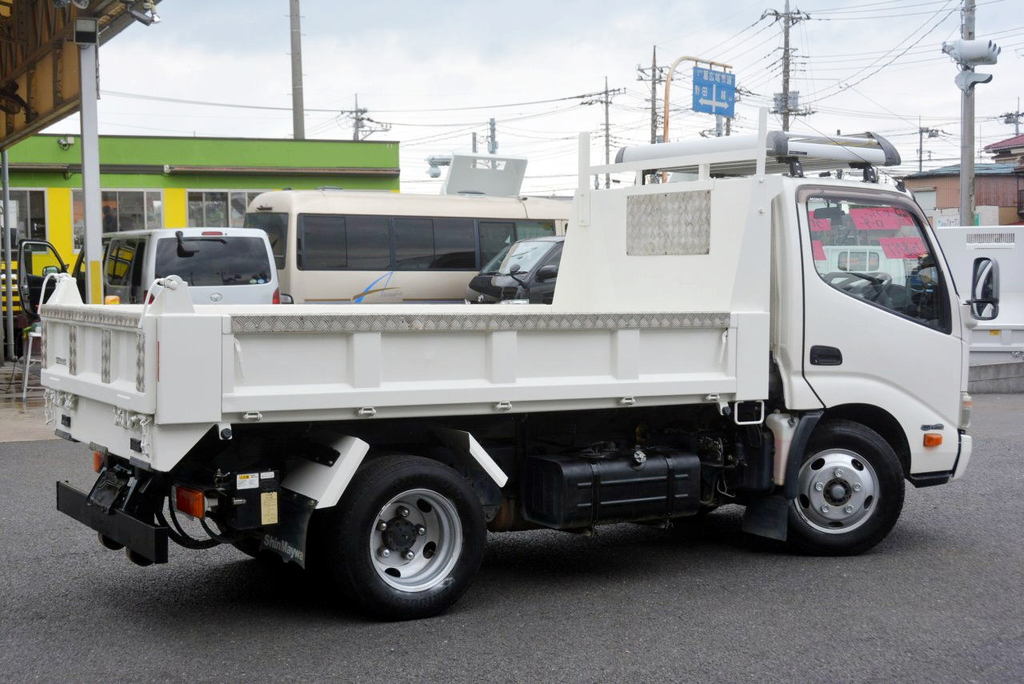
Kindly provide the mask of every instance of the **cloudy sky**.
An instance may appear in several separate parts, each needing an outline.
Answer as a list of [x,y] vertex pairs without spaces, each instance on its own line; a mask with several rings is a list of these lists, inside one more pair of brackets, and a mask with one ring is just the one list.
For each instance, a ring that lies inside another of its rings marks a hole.
[[[425,156],[469,150],[473,131],[483,144],[489,118],[496,118],[499,153],[530,158],[525,191],[568,194],[575,184],[576,132],[592,131],[596,154],[603,154],[603,106],[584,96],[608,87],[625,91],[613,97],[610,115],[612,148],[650,140],[650,84],[638,80],[637,65],[649,66],[654,45],[661,65],[687,54],[732,65],[745,96],[737,108],[734,133],[753,131],[759,106],[770,106],[772,94],[781,90],[782,25],[763,12],[783,9],[783,0],[697,0],[606,2],[599,0],[516,0],[418,2],[387,0],[379,3],[301,0],[307,138],[351,139],[354,96],[374,121],[391,126],[368,139],[400,141],[403,192],[437,192],[440,182],[427,179]],[[100,49],[101,91],[100,134],[273,137],[292,136],[288,0],[165,0],[159,4],[160,24],[133,26]],[[924,141],[924,168],[958,162],[960,92],[952,82],[958,68],[940,51],[942,41],[958,38],[961,0],[793,0],[792,6],[810,15],[791,31],[791,46],[796,49],[791,87],[814,114],[794,119],[793,132],[879,131],[894,141],[907,164],[900,170],[916,171],[919,124],[941,132]],[[977,34],[1004,47],[998,65],[977,69],[995,74],[993,82],[976,88],[978,147],[1014,135],[1000,115],[1017,110],[1024,86],[1024,2],[1020,0],[977,0]],[[675,74],[670,139],[693,137],[714,126],[713,116],[690,112],[690,68],[684,63]],[[77,119],[69,119],[51,130],[76,132]]]

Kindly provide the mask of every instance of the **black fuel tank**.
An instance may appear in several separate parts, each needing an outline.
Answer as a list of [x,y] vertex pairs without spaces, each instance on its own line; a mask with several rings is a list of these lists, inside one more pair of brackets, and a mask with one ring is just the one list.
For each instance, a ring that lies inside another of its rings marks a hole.
[[554,529],[586,528],[601,523],[661,519],[696,514],[700,504],[700,460],[695,454],[651,450],[644,452],[642,464],[632,456],[592,459],[560,455],[534,455],[526,458],[521,482],[523,513],[527,520]]

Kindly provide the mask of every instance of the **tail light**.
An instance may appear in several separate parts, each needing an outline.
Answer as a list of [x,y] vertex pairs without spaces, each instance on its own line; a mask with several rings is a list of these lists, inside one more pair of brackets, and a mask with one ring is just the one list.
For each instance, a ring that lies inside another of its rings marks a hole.
[[280,288],[275,288],[272,298],[272,304],[281,304]]
[[206,507],[206,500],[204,492],[189,488],[178,486],[174,486],[174,501],[175,509],[192,517],[201,519],[205,517]]
[[106,455],[101,451],[96,450],[92,452],[93,468],[94,472],[99,473],[103,468],[106,464]]
[[156,297],[152,294],[149,294],[147,301],[147,304],[151,304],[154,302],[155,298]]
[[203,236],[220,236],[224,235],[224,233],[220,231],[202,231],[201,234]]

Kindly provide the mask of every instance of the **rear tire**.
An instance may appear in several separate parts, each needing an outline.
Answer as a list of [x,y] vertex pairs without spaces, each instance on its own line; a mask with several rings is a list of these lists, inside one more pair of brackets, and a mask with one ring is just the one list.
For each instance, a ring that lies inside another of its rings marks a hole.
[[788,524],[788,545],[801,552],[819,555],[854,555],[872,548],[886,536],[895,524],[901,512],[904,499],[904,478],[899,459],[890,445],[875,431],[859,423],[836,419],[823,424],[814,432],[799,472],[799,489],[797,497],[790,504]]
[[370,617],[391,620],[414,619],[436,615],[454,604],[468,587],[481,564],[487,534],[481,505],[469,482],[451,467],[425,458],[410,456],[385,456],[366,463],[357,472],[340,503],[318,523],[313,553],[322,574],[361,612]]

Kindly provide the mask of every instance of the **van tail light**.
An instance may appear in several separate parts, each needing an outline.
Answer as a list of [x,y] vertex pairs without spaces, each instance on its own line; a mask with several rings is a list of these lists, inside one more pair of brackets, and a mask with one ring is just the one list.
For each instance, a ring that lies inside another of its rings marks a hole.
[[275,288],[272,298],[272,304],[281,304],[281,297],[279,288]]
[[202,231],[201,234],[203,236],[220,236],[224,235],[224,233],[220,231]]
[[175,509],[192,517],[200,519],[205,518],[206,506],[206,500],[204,492],[189,488],[178,486],[174,486],[174,503]]
[[148,295],[147,304],[151,304],[154,302],[155,298],[154,293],[153,295],[152,293]]
[[106,464],[106,454],[98,450],[92,451],[93,471],[99,473]]

